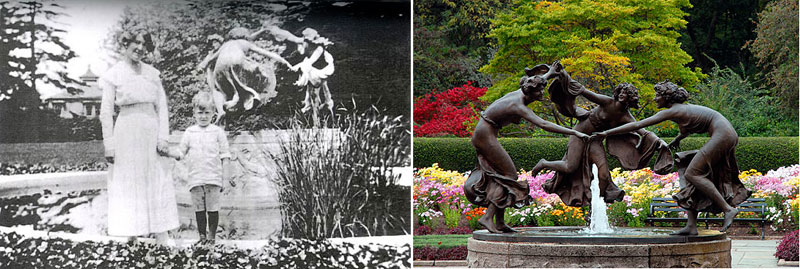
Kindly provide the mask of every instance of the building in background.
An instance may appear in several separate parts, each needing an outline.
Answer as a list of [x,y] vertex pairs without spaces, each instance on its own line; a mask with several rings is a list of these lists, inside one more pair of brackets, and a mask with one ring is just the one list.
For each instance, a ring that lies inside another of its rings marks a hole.
[[92,118],[97,117],[99,113],[101,100],[102,96],[102,92],[98,85],[98,76],[94,74],[89,66],[85,74],[79,78],[87,85],[78,88],[82,91],[73,95],[65,90],[46,99],[44,106],[58,112],[60,117],[65,118],[83,117]]

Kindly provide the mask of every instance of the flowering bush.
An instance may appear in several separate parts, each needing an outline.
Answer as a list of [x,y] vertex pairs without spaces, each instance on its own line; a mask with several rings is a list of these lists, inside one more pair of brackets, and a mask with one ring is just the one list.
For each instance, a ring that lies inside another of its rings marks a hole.
[[415,125],[414,132],[414,136],[429,136],[452,135],[460,137],[466,137],[471,135],[471,130],[468,130],[467,126],[473,126],[472,122],[476,122],[479,116],[475,106],[484,104],[478,98],[486,94],[487,88],[480,88],[472,86],[471,81],[461,87],[457,87],[438,93],[429,93],[415,99],[414,104],[414,121]]
[[463,185],[466,179],[464,175],[451,171],[446,171],[439,168],[437,163],[429,168],[425,168],[415,171],[413,194],[413,209],[420,225],[431,225],[433,220],[438,217],[445,217],[445,223],[451,228],[455,228],[460,220],[462,215],[473,209],[464,196],[463,189]]
[[37,163],[39,164],[21,164],[17,163],[13,164],[4,163],[0,163],[0,175],[36,174],[43,173],[69,172],[82,171],[105,171],[108,167],[107,163],[101,162],[89,162],[91,163],[76,164],[69,164],[56,166],[49,164]]
[[108,242],[77,242],[56,238],[31,238],[15,233],[0,233],[0,264],[9,268],[188,268],[349,268],[387,268],[410,267],[411,246],[407,244],[401,247],[370,245],[356,245],[348,243],[335,243],[325,240],[290,239],[286,238],[273,240],[263,248],[251,250],[219,245],[210,248],[200,247],[178,249],[138,242],[130,243]]
[[767,204],[768,218],[771,222],[771,228],[774,230],[787,230],[796,229],[798,222],[798,183],[800,180],[800,164],[770,170],[764,175],[754,170],[742,172],[739,177],[748,189],[753,190],[753,197],[765,198]]
[[798,240],[798,229],[785,235],[781,240],[774,255],[780,259],[783,259],[787,261],[797,261],[800,259],[800,255],[798,251],[798,244],[800,243]]

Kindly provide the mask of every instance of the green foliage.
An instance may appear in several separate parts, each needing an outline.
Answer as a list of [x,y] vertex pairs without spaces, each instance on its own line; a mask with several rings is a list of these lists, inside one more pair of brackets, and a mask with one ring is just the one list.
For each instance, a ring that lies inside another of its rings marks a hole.
[[[736,152],[737,159],[740,170],[754,169],[764,172],[781,167],[798,163],[798,137],[740,137]],[[414,138],[414,168],[428,167],[435,163],[439,163],[439,167],[446,170],[469,171],[475,167],[476,158],[475,151],[468,138]],[[530,170],[540,159],[553,160],[561,160],[567,147],[568,138],[501,138],[500,142],[509,154],[518,169]],[[705,137],[690,137],[681,141],[680,151],[698,149],[709,139]],[[619,167],[619,163],[615,158],[609,157],[609,165],[611,169]],[[672,138],[665,138],[665,142],[670,142]]]
[[779,98],[785,109],[785,113],[793,116],[796,123],[798,114],[798,39],[798,2],[791,0],[777,0],[769,3],[758,16],[758,22],[755,31],[758,35],[756,39],[746,45],[758,60],[758,64],[765,69],[767,79],[772,87],[773,93]]
[[492,0],[488,1],[474,0],[423,0],[414,2],[415,19],[414,28],[414,95],[419,96],[437,90],[442,90],[459,86],[468,81],[473,81],[479,87],[489,86],[489,77],[476,71],[487,62],[489,55],[489,45],[492,39],[488,37],[491,24],[490,20],[494,14],[508,6],[510,0]]
[[742,65],[747,73],[756,73],[757,69],[753,56],[747,49],[743,49],[742,45],[756,37],[754,30],[758,12],[763,8],[765,1],[738,0],[730,0],[726,1],[692,1],[692,8],[684,10],[688,13],[686,28],[681,30],[681,36],[678,40],[683,50],[693,57],[693,62],[689,66],[702,68],[704,73],[708,72],[716,65],[709,58],[715,59],[722,68],[728,67],[733,68]]
[[770,96],[767,90],[754,88],[747,77],[743,78],[738,74],[729,68],[721,69],[715,65],[707,78],[695,86],[699,93],[690,97],[690,103],[706,106],[719,112],[730,121],[739,135],[743,137],[752,136],[783,136],[794,135],[798,133],[797,118],[793,118],[781,113],[778,98]]
[[[491,101],[518,88],[519,77],[523,74],[523,69],[538,64],[560,60],[572,77],[591,90],[609,95],[613,87],[622,82],[629,82],[638,87],[643,100],[651,100],[654,93],[651,85],[667,79],[689,89],[703,76],[698,69],[693,70],[684,66],[693,59],[680,48],[676,40],[679,36],[678,30],[684,27],[686,13],[680,9],[691,6],[688,0],[676,1],[646,1],[630,0],[604,1],[573,0],[560,2],[538,1],[517,1],[514,8],[497,15],[490,36],[497,39],[498,50],[488,65],[483,67],[480,71],[493,75],[496,81],[484,98]],[[654,112],[652,103],[646,107],[645,116]]]
[[461,209],[457,208],[447,207],[441,207],[441,211],[444,217],[445,221],[445,225],[449,228],[454,228],[458,227],[459,220],[461,219]]
[[428,93],[438,92],[462,85],[465,81],[474,81],[477,86],[488,85],[488,77],[476,71],[484,64],[479,58],[467,56],[466,47],[457,47],[446,39],[442,30],[430,29],[420,26],[415,26],[414,33],[415,42],[414,49],[414,96],[418,97]]
[[472,234],[450,234],[446,235],[429,235],[413,236],[413,247],[418,248],[428,246],[443,248],[447,248],[459,246],[466,246],[469,238],[472,237]]

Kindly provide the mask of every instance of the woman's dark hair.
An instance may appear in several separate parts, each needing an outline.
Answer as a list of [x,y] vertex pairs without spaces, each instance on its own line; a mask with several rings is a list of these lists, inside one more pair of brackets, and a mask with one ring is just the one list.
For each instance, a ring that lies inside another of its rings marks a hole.
[[654,85],[654,89],[658,95],[660,95],[665,98],[668,103],[683,103],[687,101],[689,97],[689,94],[684,88],[680,87],[673,83],[668,81],[664,81]]
[[133,31],[127,30],[129,31],[123,31],[118,38],[120,46],[123,48],[127,48],[129,44],[136,40],[137,36],[141,35],[144,41],[143,47],[149,52],[154,52],[155,47],[151,34],[141,31]]

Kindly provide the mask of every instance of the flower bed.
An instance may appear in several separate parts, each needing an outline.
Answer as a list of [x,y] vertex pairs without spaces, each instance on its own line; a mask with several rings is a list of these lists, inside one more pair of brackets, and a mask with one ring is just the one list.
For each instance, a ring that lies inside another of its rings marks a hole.
[[[453,230],[459,227],[468,227],[473,230],[482,228],[476,223],[483,209],[468,203],[463,193],[463,184],[469,174],[455,171],[446,171],[435,165],[415,171],[413,195],[413,208],[415,215],[415,235],[435,234],[439,231]],[[676,172],[662,176],[654,173],[650,168],[631,171],[614,170],[610,172],[614,182],[627,193],[622,201],[608,204],[609,220],[613,226],[643,227],[649,211],[649,203],[653,197],[670,197],[679,191],[679,179]],[[772,222],[772,230],[792,230],[798,225],[798,177],[800,173],[800,164],[769,171],[765,174],[752,170],[742,172],[739,177],[749,190],[753,191],[752,197],[766,198],[768,206],[768,217]],[[506,210],[506,222],[512,226],[577,226],[586,225],[588,206],[583,208],[575,208],[564,205],[557,195],[545,193],[541,186],[544,181],[553,177],[555,173],[549,172],[532,175],[528,172],[520,171],[518,179],[528,181],[530,188],[530,196],[534,198],[534,203],[523,208]],[[686,215],[682,212],[656,212],[657,217]],[[741,212],[739,217],[747,217],[755,212]]]
[[65,172],[88,171],[104,171],[108,169],[108,164],[104,162],[88,162],[90,163],[55,165],[38,163],[36,164],[24,164],[16,163],[12,164],[6,163],[0,163],[0,175],[8,175],[31,174],[48,173]]
[[104,242],[77,242],[56,238],[33,238],[13,233],[0,233],[0,264],[9,268],[189,268],[350,268],[410,268],[411,247],[407,244],[403,246],[356,245],[348,243],[332,243],[326,240],[311,241],[313,240],[283,238],[271,240],[269,244],[259,249],[241,249],[229,246],[199,247],[180,249],[138,242],[134,243]]

